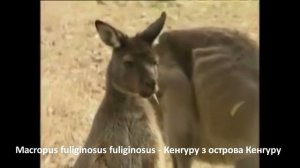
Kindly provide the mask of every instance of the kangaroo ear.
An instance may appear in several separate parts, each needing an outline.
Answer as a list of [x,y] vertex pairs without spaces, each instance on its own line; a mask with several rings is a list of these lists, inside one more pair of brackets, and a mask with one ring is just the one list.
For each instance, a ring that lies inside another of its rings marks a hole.
[[127,36],[123,34],[123,33],[110,25],[102,21],[96,20],[95,22],[95,26],[100,36],[100,37],[105,44],[110,46],[114,48],[118,48],[121,47],[125,37]]
[[141,38],[150,44],[152,44],[156,37],[158,36],[162,29],[164,25],[166,18],[166,13],[164,12],[162,12],[161,16],[155,21],[146,28],[143,32],[139,34]]

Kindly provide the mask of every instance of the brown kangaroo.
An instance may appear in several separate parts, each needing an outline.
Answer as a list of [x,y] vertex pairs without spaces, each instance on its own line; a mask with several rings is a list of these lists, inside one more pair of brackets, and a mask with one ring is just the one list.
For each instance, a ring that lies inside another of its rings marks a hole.
[[[96,167],[107,168],[153,168],[164,167],[164,156],[162,152],[157,151],[163,143],[157,123],[154,111],[148,99],[156,93],[158,89],[157,80],[157,66],[158,58],[152,48],[152,43],[161,31],[165,22],[166,16],[164,11],[158,19],[142,32],[133,37],[129,37],[120,31],[105,22],[97,20],[95,23],[96,28],[101,38],[105,44],[113,48],[112,53],[112,57],[108,66],[106,82],[107,89],[101,105],[94,119],[93,124],[84,148],[103,148],[107,151],[102,153],[81,154],[77,160],[74,167],[79,168],[92,168]],[[130,153],[127,155],[110,153],[110,145],[114,148],[120,147],[134,149],[140,148],[140,153]]]
[[[258,60],[259,58],[258,47],[256,43],[240,32],[223,28],[206,27],[186,30],[175,30],[163,33],[159,39],[159,43],[155,46],[160,58],[160,64],[158,68],[159,74],[159,85],[160,89],[158,96],[160,107],[158,113],[163,131],[166,144],[172,147],[196,147],[209,149],[210,148],[241,148],[245,149],[246,146],[259,147],[259,71]],[[243,154],[209,154],[207,150],[206,153],[200,153],[195,157],[213,164],[221,164],[234,165],[239,168],[259,168],[259,154],[253,154],[249,155]],[[183,154],[172,154],[174,168],[186,168],[191,167],[191,163],[193,156],[186,156]]]

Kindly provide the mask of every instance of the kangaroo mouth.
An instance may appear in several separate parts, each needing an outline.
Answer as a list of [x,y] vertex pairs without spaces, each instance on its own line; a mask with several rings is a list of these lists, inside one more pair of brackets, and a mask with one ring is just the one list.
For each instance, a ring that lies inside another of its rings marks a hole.
[[144,97],[145,98],[150,98],[152,96],[159,90],[157,85],[154,86],[156,87],[150,88],[145,88],[140,91],[140,96]]
[[155,92],[154,90],[144,90],[140,92],[140,96],[145,97],[143,98],[148,98],[152,96]]

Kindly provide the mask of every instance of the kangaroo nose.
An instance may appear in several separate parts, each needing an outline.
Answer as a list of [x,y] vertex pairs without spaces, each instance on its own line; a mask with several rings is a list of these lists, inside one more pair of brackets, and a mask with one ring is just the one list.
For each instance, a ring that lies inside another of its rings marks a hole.
[[146,80],[144,84],[145,84],[146,87],[152,90],[156,89],[155,88],[156,83],[154,79],[148,79],[150,80]]

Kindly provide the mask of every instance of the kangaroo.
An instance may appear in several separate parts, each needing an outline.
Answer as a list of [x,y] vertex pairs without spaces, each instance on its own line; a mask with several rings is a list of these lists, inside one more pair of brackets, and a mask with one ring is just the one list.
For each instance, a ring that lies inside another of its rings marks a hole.
[[[97,153],[84,153],[79,156],[74,166],[76,168],[97,168],[155,168],[164,167],[164,155],[158,151],[163,142],[156,119],[154,111],[148,99],[154,96],[158,89],[157,78],[158,74],[157,71],[158,57],[153,50],[152,44],[163,28],[166,18],[166,13],[162,12],[161,16],[144,30],[132,37],[130,37],[107,23],[99,20],[95,20],[95,25],[100,37],[104,43],[112,48],[112,57],[109,63],[106,76],[106,92],[103,100],[95,116],[90,133],[86,141],[85,148],[104,148],[107,152]],[[126,155],[121,153],[112,153],[110,150],[111,146],[114,148],[121,147],[129,149],[135,149],[141,153],[130,152]]]
[[[245,146],[258,147],[259,143],[259,84],[258,47],[256,43],[240,32],[223,28],[206,27],[200,28],[181,30],[175,30],[163,33],[159,38],[159,42],[155,47],[160,58],[160,63],[158,69],[160,90],[158,94],[159,103],[159,107],[157,111],[164,135],[166,143],[172,147],[185,147],[212,148],[243,148],[245,151]],[[179,154],[172,154],[174,168],[186,168],[191,167],[191,162],[194,157],[213,164],[221,164],[234,165],[238,168],[244,168],[248,167],[255,168],[259,168],[259,154],[253,154],[249,156],[241,153],[235,154],[226,154],[224,155],[216,153],[212,154],[200,152],[196,157]]]

